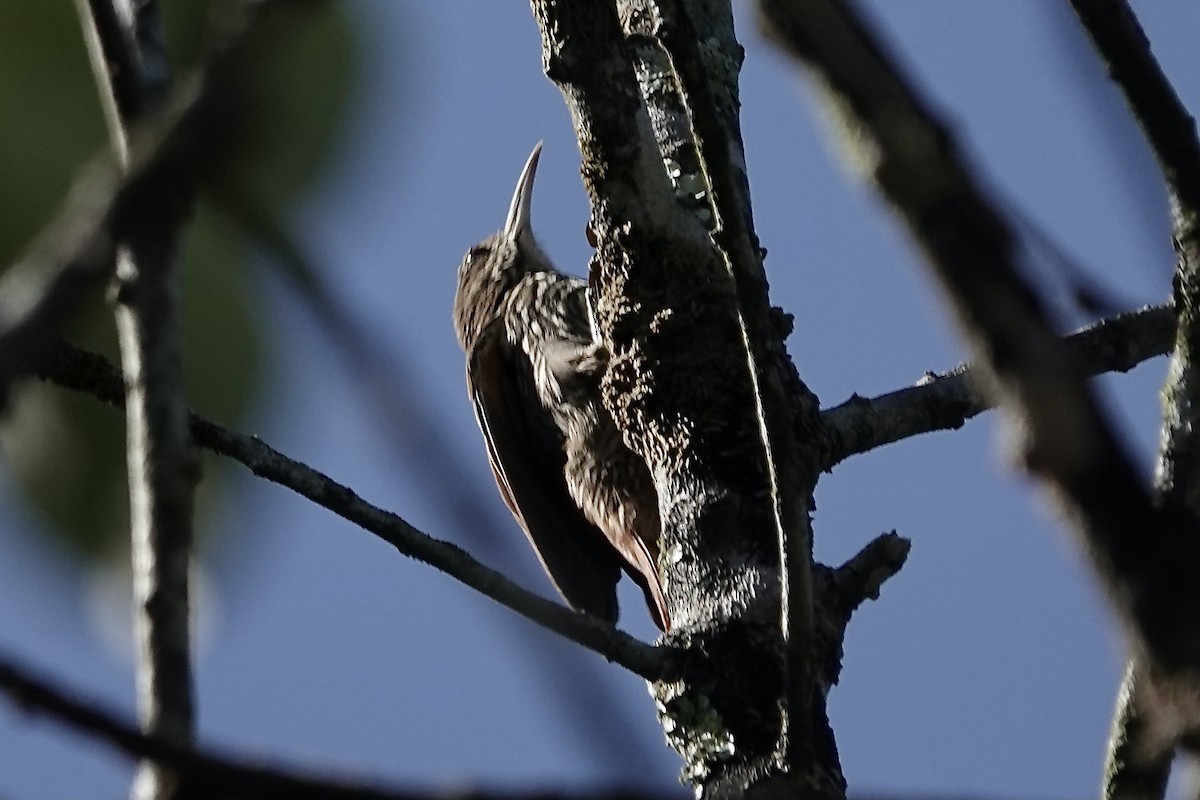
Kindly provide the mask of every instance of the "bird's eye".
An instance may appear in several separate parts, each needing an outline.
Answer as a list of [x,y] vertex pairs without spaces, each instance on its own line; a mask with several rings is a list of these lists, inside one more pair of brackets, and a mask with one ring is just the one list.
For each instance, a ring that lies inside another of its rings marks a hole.
[[486,257],[490,251],[488,247],[484,245],[477,245],[470,249],[466,257],[466,261],[470,263]]

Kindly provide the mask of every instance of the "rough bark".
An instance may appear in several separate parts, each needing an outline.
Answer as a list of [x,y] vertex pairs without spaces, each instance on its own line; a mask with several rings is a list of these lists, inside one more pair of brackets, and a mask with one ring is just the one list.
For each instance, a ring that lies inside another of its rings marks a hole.
[[[810,796],[843,797],[845,786],[824,707],[825,690],[836,680],[845,621],[867,593],[858,571],[849,590],[811,562],[810,499],[828,438],[818,417],[816,399],[802,384],[782,345],[789,328],[769,305],[760,249],[754,234],[738,122],[737,75],[741,62],[728,2],[624,2],[535,0],[532,5],[543,36],[544,71],[562,90],[576,127],[597,248],[590,270],[590,293],[602,339],[612,355],[604,381],[605,399],[632,449],[645,458],[656,481],[663,524],[663,564],[667,601],[675,627],[667,641],[690,654],[684,678],[651,688],[669,741],[685,759],[684,776],[706,797],[805,791]],[[892,575],[908,550],[898,537],[869,551]]]

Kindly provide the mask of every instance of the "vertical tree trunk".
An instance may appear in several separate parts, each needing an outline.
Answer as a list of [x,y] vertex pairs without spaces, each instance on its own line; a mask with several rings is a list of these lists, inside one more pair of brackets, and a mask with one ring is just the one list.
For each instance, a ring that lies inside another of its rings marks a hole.
[[[728,2],[609,2],[605,0],[535,0],[533,7],[543,35],[544,68],[565,95],[579,138],[598,249],[590,270],[590,293],[602,337],[612,356],[604,383],[605,399],[631,447],[645,458],[656,480],[663,523],[662,569],[674,629],[667,639],[696,655],[686,678],[652,687],[667,738],[685,759],[684,776],[710,798],[803,788],[809,797],[842,797],[846,791],[823,703],[829,675],[818,675],[817,663],[837,662],[822,655],[814,609],[808,518],[818,458],[797,458],[796,430],[819,433],[815,398],[800,384],[782,346],[784,330],[768,305],[758,243],[753,233],[737,112],[737,72],[741,62]],[[782,603],[782,555],[787,554],[787,603]],[[806,452],[816,453],[821,436],[813,435]]]

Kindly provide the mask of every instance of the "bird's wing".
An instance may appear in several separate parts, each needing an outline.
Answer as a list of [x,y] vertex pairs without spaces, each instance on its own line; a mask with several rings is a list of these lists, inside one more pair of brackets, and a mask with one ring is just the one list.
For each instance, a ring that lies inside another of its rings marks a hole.
[[[620,576],[620,560],[601,532],[586,519],[569,494],[563,470],[565,459],[562,449],[553,447],[545,432],[553,425],[532,391],[532,369],[526,360],[511,357],[502,320],[495,321],[480,336],[468,357],[468,381],[476,417],[487,444],[489,459],[502,496],[526,534],[553,583],[570,606],[611,622],[617,619],[616,585]],[[522,393],[521,379],[530,382],[529,392]]]
[[[630,568],[627,572],[643,591],[649,611],[657,627],[665,632],[670,630],[671,622],[663,591],[662,583],[657,566],[655,554],[650,551],[646,537],[651,535],[658,537],[660,532],[656,529],[642,534],[635,529],[625,532],[614,544],[629,563]],[[654,526],[657,528],[657,517]]]

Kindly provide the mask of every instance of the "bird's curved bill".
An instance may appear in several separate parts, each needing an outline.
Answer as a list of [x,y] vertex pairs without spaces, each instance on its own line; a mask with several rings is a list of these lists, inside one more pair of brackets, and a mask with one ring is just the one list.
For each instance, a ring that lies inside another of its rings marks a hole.
[[514,241],[521,232],[531,230],[531,206],[535,175],[543,143],[539,141],[533,149],[524,167],[516,185],[506,220],[503,230],[504,235]]

